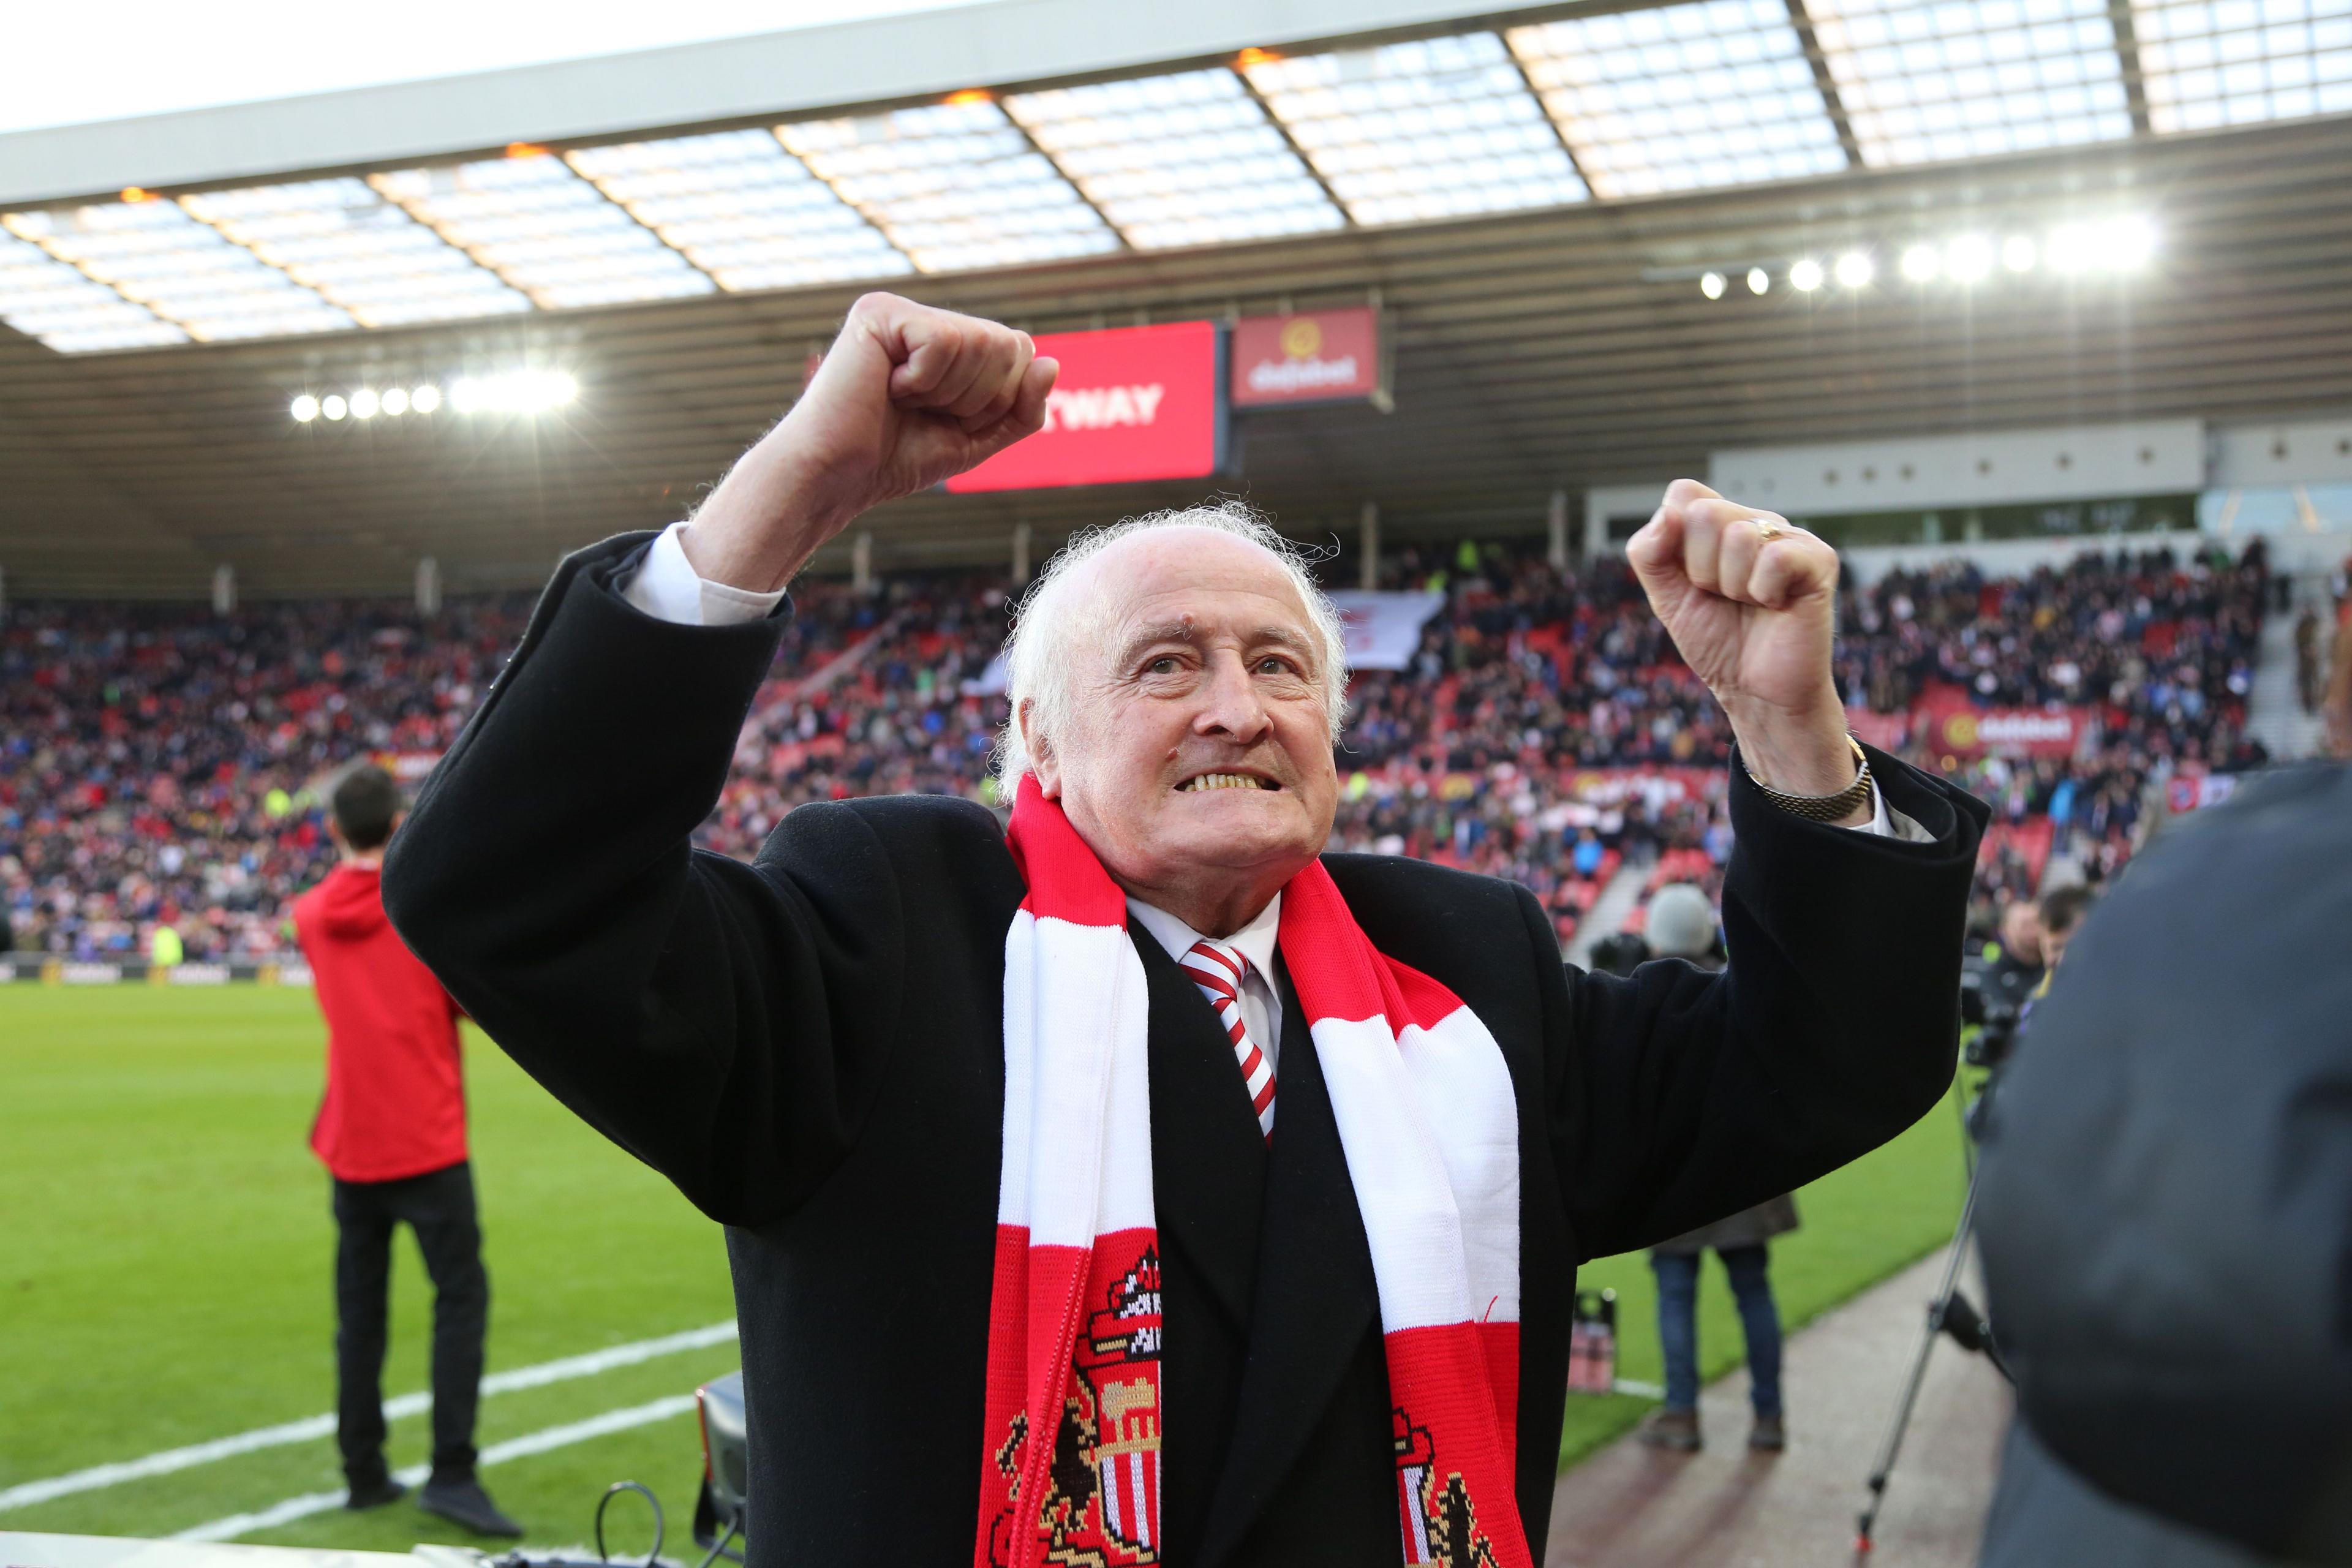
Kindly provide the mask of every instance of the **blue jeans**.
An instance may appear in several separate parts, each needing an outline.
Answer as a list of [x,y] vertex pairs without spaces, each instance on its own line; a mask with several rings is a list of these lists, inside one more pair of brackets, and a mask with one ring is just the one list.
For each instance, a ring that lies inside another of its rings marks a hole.
[[[1780,1321],[1769,1282],[1767,1247],[1761,1244],[1720,1250],[1743,1326],[1751,1380],[1751,1401],[1757,1416],[1778,1417],[1782,1412],[1780,1382],[1781,1340]],[[1696,1410],[1699,1399],[1696,1310],[1701,1255],[1653,1253],[1651,1259],[1657,1282],[1660,1339],[1665,1365],[1665,1407],[1674,1410]]]

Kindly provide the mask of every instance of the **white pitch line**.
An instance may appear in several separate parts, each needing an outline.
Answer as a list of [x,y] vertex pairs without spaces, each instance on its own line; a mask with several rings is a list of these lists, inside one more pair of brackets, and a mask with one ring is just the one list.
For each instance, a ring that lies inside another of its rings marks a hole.
[[[562,1447],[687,1413],[696,1406],[694,1394],[670,1396],[530,1434],[484,1448],[477,1461],[478,1467],[488,1467]],[[341,1507],[347,1493],[339,1489],[296,1496],[260,1510],[232,1515],[178,1532],[169,1539],[195,1542],[222,1542]],[[413,1489],[429,1477],[429,1466],[418,1465],[395,1472],[397,1479]]]
[[[0,1511],[172,1472],[261,1449],[331,1436],[336,1416],[325,1414],[159,1452],[132,1460],[103,1464],[65,1475],[26,1482],[0,1491]],[[738,1328],[731,1321],[490,1374],[481,1381],[481,1394],[488,1396],[589,1376],[687,1350],[703,1348],[734,1340]],[[387,1421],[421,1414],[430,1408],[429,1392],[399,1394],[384,1403]]]

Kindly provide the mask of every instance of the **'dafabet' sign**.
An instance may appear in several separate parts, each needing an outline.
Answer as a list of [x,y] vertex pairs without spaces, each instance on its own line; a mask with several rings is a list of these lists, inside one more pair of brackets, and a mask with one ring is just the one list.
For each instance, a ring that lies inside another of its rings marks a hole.
[[1232,357],[1232,401],[1238,407],[1369,400],[1384,408],[1388,402],[1382,377],[1379,313],[1370,306],[1347,309],[1243,319],[1234,325]]
[[948,480],[945,488],[958,493],[1198,478],[1218,472],[1223,461],[1227,420],[1221,377],[1221,333],[1212,321],[1189,321],[1153,326],[1045,335],[1035,339],[1037,354],[1058,359],[1060,371],[1042,429],[972,469]]
[[1929,745],[1960,756],[1990,752],[2039,756],[2066,756],[2074,753],[2091,723],[2091,714],[2084,709],[1980,709],[1951,705],[1924,710],[1928,726],[1925,738]]

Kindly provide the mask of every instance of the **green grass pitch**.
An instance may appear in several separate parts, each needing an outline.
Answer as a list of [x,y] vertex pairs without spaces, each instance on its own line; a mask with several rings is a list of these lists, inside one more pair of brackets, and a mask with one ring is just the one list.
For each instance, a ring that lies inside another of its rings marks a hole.
[[[321,1032],[310,994],[295,989],[51,988],[22,984],[0,990],[0,1489],[318,1414],[332,1404],[331,1226],[326,1178],[304,1142],[320,1089]],[[475,1161],[493,1292],[489,1363],[492,1373],[712,1324],[732,1311],[720,1234],[656,1177],[580,1124],[469,1028],[467,1057]],[[1942,1110],[1880,1152],[1803,1193],[1806,1228],[1774,1248],[1783,1311],[1800,1322],[1926,1251],[1948,1233],[1961,1189],[1953,1117]],[[0,1512],[0,1529],[158,1536],[339,1486],[332,1440],[320,1438]],[[585,1542],[594,1500],[611,1480],[638,1479],[659,1493],[682,1542],[700,1458],[693,1415],[685,1414],[486,1469],[484,1480],[540,1546]],[[676,1394],[736,1364],[727,1343],[483,1400],[479,1440],[485,1446]],[[404,1503],[360,1516],[331,1510],[243,1540],[401,1552],[418,1542],[467,1539]],[[430,1296],[412,1241],[396,1254],[388,1394],[424,1388]],[[1633,1256],[1590,1265],[1583,1281],[1620,1294],[1622,1376],[1659,1377],[1647,1267]],[[1647,1406],[1637,1397],[1573,1397],[1561,1451],[1570,1459],[1622,1429]],[[1702,1300],[1701,1345],[1711,1373],[1736,1363],[1739,1336],[1720,1272],[1710,1267]],[[426,1457],[426,1416],[394,1421],[390,1457],[397,1467]],[[642,1504],[615,1503],[613,1549],[644,1551]],[[1792,1419],[1801,1436],[1803,1390],[1791,1389]]]

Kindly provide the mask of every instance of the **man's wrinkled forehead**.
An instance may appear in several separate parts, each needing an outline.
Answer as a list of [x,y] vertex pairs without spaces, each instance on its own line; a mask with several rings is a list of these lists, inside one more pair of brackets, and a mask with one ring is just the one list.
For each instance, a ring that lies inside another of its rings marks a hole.
[[1097,629],[1106,651],[1124,647],[1137,638],[1163,634],[1187,642],[1206,636],[1229,635],[1293,644],[1312,658],[1318,651],[1312,619],[1290,575],[1275,557],[1260,546],[1218,530],[1178,525],[1139,532],[1111,544],[1082,569],[1099,575],[1086,586],[1098,595],[1103,619]]

